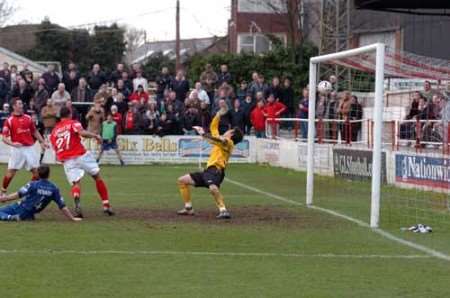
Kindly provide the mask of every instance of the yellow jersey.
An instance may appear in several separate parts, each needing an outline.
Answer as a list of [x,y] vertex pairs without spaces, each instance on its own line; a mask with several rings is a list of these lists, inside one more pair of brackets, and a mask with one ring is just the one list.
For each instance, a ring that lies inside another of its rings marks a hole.
[[[221,141],[217,141],[207,138],[208,142],[213,145],[213,148],[211,149],[210,156],[207,163],[207,168],[213,166],[219,169],[225,169],[234,147],[234,144],[232,140],[228,139]],[[210,132],[212,137],[216,138],[220,138],[219,130],[219,126],[220,116],[216,115],[213,119],[210,125]]]

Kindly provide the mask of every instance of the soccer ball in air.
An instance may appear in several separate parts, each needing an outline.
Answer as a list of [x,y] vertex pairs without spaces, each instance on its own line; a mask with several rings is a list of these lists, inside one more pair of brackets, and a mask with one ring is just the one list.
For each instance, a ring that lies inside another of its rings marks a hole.
[[331,92],[332,90],[332,84],[328,81],[322,81],[318,84],[317,88],[319,93],[322,94],[327,94]]

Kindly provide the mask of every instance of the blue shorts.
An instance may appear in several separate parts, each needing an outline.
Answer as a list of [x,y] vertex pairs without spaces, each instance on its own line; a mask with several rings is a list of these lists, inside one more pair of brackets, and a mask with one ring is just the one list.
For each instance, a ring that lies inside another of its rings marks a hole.
[[34,220],[34,214],[26,210],[18,203],[16,203],[0,208],[0,220],[10,220],[10,216],[18,216],[22,220]]
[[116,150],[118,147],[117,142],[114,140],[113,140],[110,142],[107,141],[109,140],[103,140],[102,146],[102,150],[105,151],[112,150]]

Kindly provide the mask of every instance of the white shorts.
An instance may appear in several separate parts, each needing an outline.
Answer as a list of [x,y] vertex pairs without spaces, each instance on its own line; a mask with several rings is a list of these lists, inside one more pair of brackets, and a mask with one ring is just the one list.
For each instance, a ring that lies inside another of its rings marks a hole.
[[85,172],[92,176],[97,175],[100,170],[98,164],[90,152],[87,152],[83,155],[75,158],[69,159],[63,162],[65,173],[68,180],[71,184],[80,180],[84,176]]
[[15,147],[11,147],[11,153],[8,164],[8,169],[15,170],[19,170],[23,168],[27,170],[36,169],[39,167],[40,163],[39,158],[40,160],[40,155],[36,150],[34,146],[24,146],[19,148]]

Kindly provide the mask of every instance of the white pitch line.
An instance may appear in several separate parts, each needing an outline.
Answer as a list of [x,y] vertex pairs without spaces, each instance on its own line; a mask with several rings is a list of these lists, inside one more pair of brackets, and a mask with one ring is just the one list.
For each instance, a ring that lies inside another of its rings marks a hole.
[[230,183],[246,189],[272,198],[283,202],[299,206],[304,206],[304,204],[286,198],[275,194],[269,193],[254,187],[249,186],[245,184],[232,180],[228,178],[224,178]]
[[[425,253],[430,256],[445,260],[450,262],[450,256],[446,254],[433,249],[426,246],[409,241],[398,237],[388,232],[378,228],[376,229],[370,228],[370,225],[360,220],[335,211],[326,208],[315,206],[309,206],[309,208],[323,212],[340,218],[345,219],[358,225],[367,228],[376,233],[384,238],[414,249]],[[232,184],[239,186],[245,189],[253,191],[271,198],[291,204],[299,206],[304,206],[304,204],[288,199],[278,195],[263,191],[263,190],[226,178],[226,180]]]
[[244,252],[222,252],[200,251],[163,251],[139,250],[135,251],[125,250],[10,250],[0,249],[0,254],[42,255],[142,255],[165,256],[206,256],[229,257],[267,257],[271,258],[275,257],[292,258],[326,258],[349,259],[422,259],[431,258],[431,256],[425,255],[388,255],[366,254],[357,255],[351,254],[335,254],[331,253],[313,254],[283,253]]
[[313,206],[308,206],[308,208],[320,211],[340,218],[345,219],[358,225],[362,227],[369,228],[370,228],[370,225],[367,223],[360,220],[332,210],[316,206],[312,205]]

